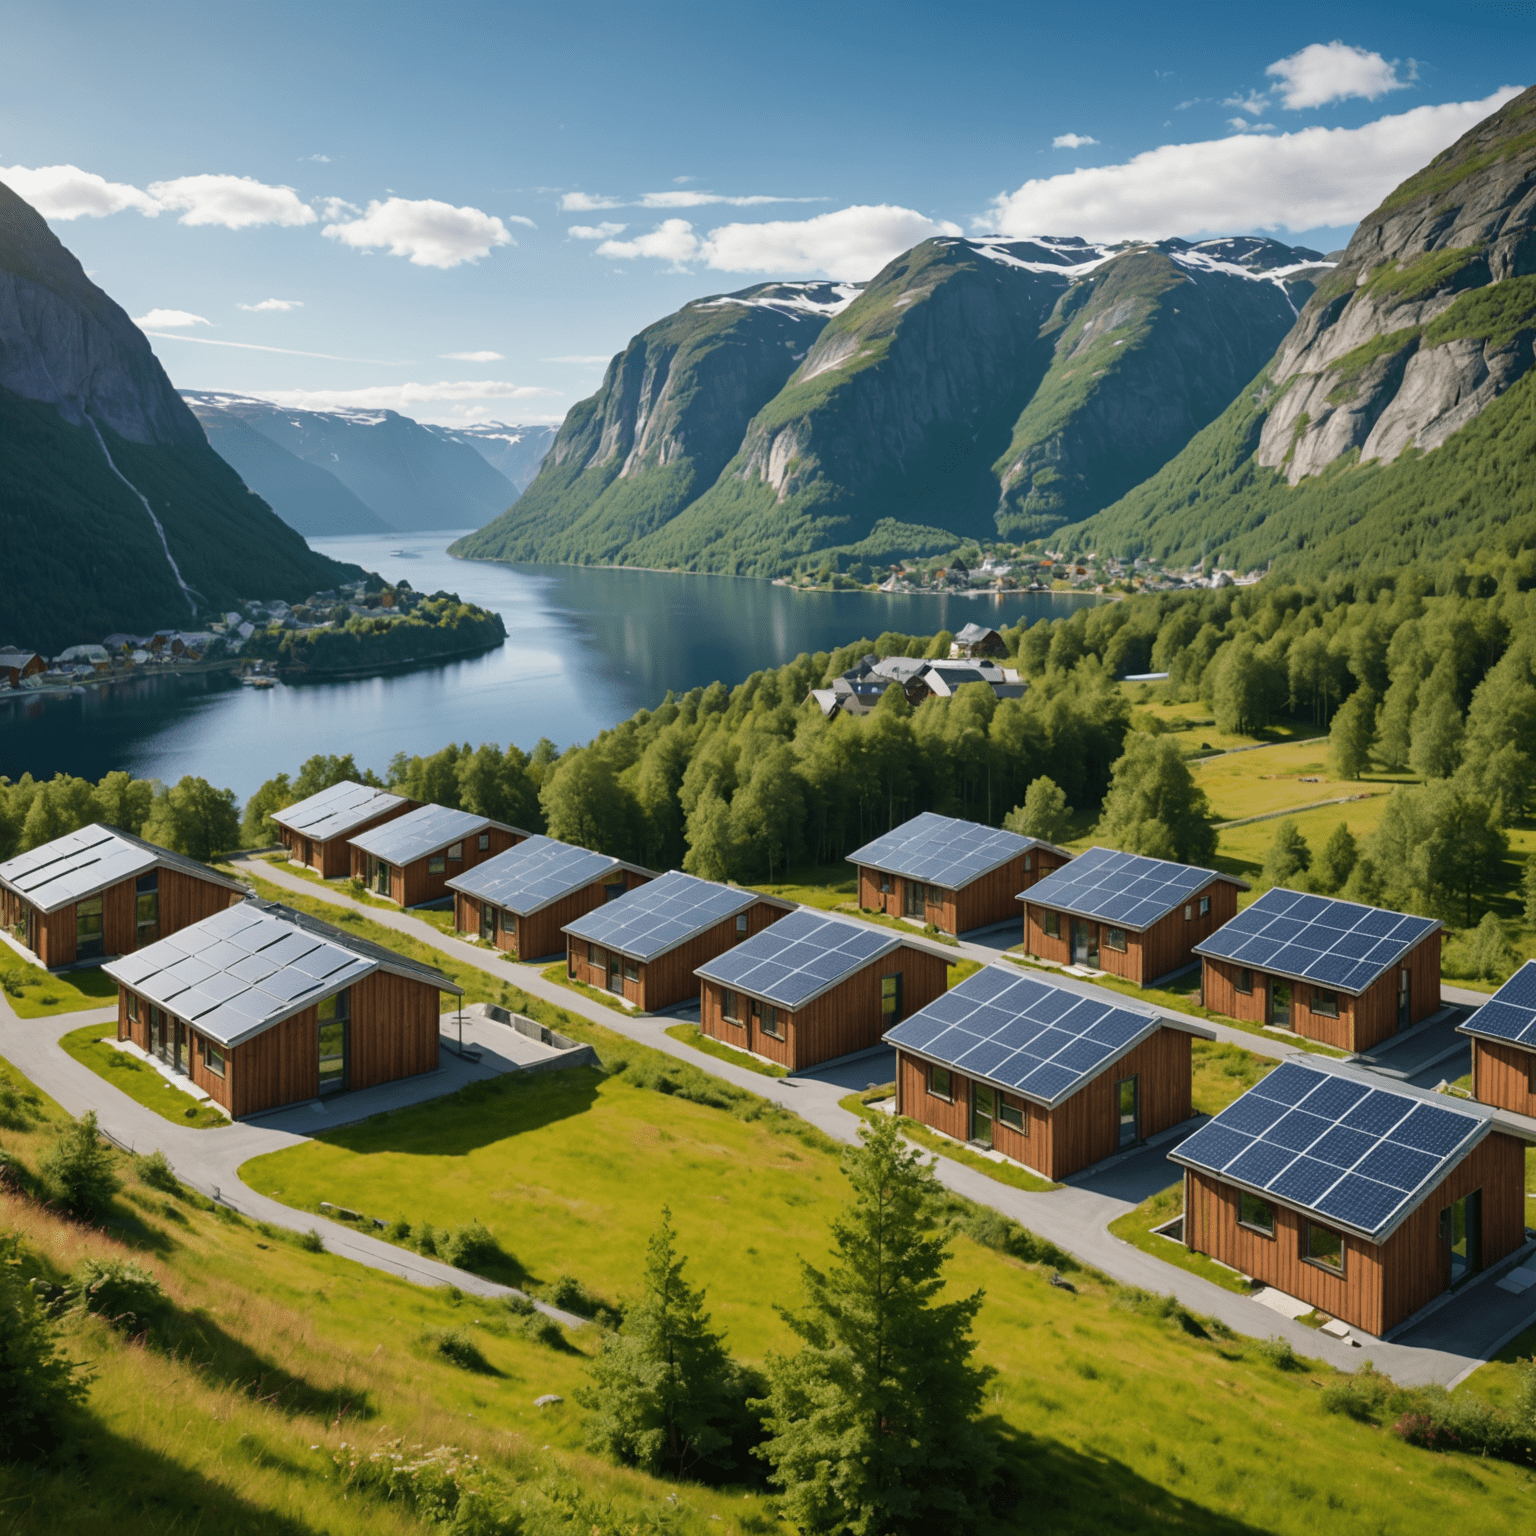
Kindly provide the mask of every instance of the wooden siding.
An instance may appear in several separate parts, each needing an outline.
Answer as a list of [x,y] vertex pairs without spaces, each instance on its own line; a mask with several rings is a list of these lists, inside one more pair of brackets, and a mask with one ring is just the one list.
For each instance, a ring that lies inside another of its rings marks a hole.
[[1479,1102],[1536,1118],[1536,1094],[1533,1090],[1533,1072],[1536,1068],[1536,1053],[1516,1045],[1471,1037],[1473,1095]]
[[[1400,965],[1394,965],[1358,997],[1337,993],[1337,1018],[1312,1010],[1312,983],[1285,978],[1291,982],[1290,1027],[1298,1035],[1348,1051],[1364,1051],[1397,1032],[1397,1005]],[[1275,978],[1252,967],[1252,990],[1245,995],[1236,988],[1238,965],[1206,957],[1202,967],[1202,1001],[1210,1010],[1241,1021],[1266,1024],[1270,1022],[1270,989]],[[1435,930],[1410,951],[1401,964],[1410,970],[1410,1027],[1440,1009],[1440,930]]]
[[1450,1282],[1450,1247],[1438,1236],[1441,1209],[1475,1190],[1481,1189],[1482,1255],[1484,1269],[1513,1252],[1524,1242],[1524,1147],[1516,1139],[1494,1132],[1469,1154],[1381,1246],[1344,1234],[1344,1273],[1339,1276],[1305,1259],[1306,1217],[1274,1204],[1274,1235],[1270,1237],[1239,1224],[1240,1190],[1218,1179],[1192,1171],[1186,1171],[1185,1244],[1371,1334],[1385,1333],[1444,1291]]
[[[406,908],[444,899],[453,895],[446,883],[449,877],[459,875],[525,840],[523,836],[495,826],[484,829],[489,838],[489,847],[483,850],[478,847],[480,832],[469,832],[463,840],[463,858],[459,861],[444,860],[444,870],[435,874],[430,869],[431,860],[445,850],[430,853],[405,865],[391,864],[391,887],[388,898]],[[370,874],[371,856],[356,847],[351,847],[351,875],[364,883],[371,894],[379,895]]]
[[420,807],[420,802],[406,798],[400,805],[387,810],[340,835],[325,840],[308,838],[302,833],[279,825],[279,838],[292,860],[313,869],[325,879],[345,878],[354,871],[350,840]]
[[[607,885],[623,882],[625,893],[647,883],[653,876],[621,868],[529,915],[521,916],[498,908],[496,947],[521,959],[530,960],[558,956],[564,947],[563,927],[607,903]],[[478,935],[484,903],[481,899],[455,892],[455,927],[458,932]]]
[[[648,962],[635,962],[636,979],[623,978],[621,956],[621,994],[642,1011],[661,1011],[700,994],[700,984],[696,969],[788,914],[786,909],[761,900],[746,909],[747,927],[745,934],[736,930],[737,913]],[[607,951],[598,946],[598,958],[594,964],[589,952],[594,946],[567,935],[567,967],[570,978],[607,991]]]
[[[1067,862],[1060,856],[1039,848],[1029,850],[959,890],[924,886],[923,920],[946,933],[957,934],[1010,921],[1018,915],[1018,893]],[[907,885],[923,886],[924,882],[912,881],[865,866],[857,866],[860,907],[899,918],[906,917],[905,892]],[[938,902],[927,899],[936,889],[940,895]]]
[[226,1065],[230,1112],[236,1119],[289,1103],[309,1101],[318,1097],[318,1010],[313,1005],[281,1021],[227,1052]]
[[[872,962],[798,1010],[778,1009],[782,1040],[765,1033],[749,1015],[739,1026],[723,1019],[721,984],[704,979],[701,998],[701,1028],[704,1033],[795,1070],[874,1047],[889,1025],[881,1011],[881,980],[892,975],[902,975],[902,1018],[911,1016],[946,991],[948,960],[904,945]],[[749,1000],[751,995],[732,988]]]
[[[1139,1134],[1142,1141],[1191,1118],[1191,1035],[1165,1026],[1050,1111],[999,1090],[1004,1102],[1024,1107],[1027,1134],[995,1118],[992,1130],[993,1149],[1055,1181],[1065,1178],[1120,1151],[1116,1084],[1129,1077],[1138,1079]],[[957,1070],[951,1072],[954,1101],[951,1105],[927,1092],[927,1066],[920,1059],[898,1052],[898,1110],[960,1140],[969,1140],[973,1081]]]

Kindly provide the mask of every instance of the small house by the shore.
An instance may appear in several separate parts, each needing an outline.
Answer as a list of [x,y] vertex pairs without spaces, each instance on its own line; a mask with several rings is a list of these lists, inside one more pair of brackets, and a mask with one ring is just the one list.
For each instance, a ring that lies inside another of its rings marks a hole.
[[293,862],[311,868],[326,879],[346,878],[352,868],[349,839],[416,809],[419,802],[347,779],[270,814],[278,828],[281,841]]
[[529,838],[529,833],[475,813],[428,803],[349,839],[352,877],[364,883],[370,892],[408,908],[444,899],[452,894],[447,882]]

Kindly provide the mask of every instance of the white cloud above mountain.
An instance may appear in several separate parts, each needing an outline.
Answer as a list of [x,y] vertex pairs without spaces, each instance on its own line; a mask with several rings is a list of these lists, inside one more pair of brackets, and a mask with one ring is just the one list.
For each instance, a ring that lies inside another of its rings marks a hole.
[[190,226],[217,226],[235,230],[262,225],[300,226],[316,222],[316,214],[291,187],[267,185],[250,177],[221,174],[202,174],[151,183],[146,190],[161,208],[181,212],[180,223]]
[[442,359],[481,363],[504,360],[504,354],[491,350],[479,350],[477,351],[464,351],[441,354]]
[[211,325],[210,321],[204,317],[184,310],[157,308],[140,317],[135,317],[133,323],[147,331],[187,328],[199,325]]
[[1096,145],[1099,141],[1091,136],[1074,133],[1068,133],[1054,136],[1051,147],[1061,149],[1074,149]]
[[1277,80],[1281,104],[1290,110],[1300,110],[1352,98],[1374,101],[1390,91],[1406,88],[1417,77],[1416,61],[1408,60],[1406,77],[1399,76],[1399,61],[1386,61],[1381,54],[1337,41],[1313,44],[1268,66],[1265,74]]
[[392,255],[407,257],[412,264],[443,269],[478,260],[499,246],[516,243],[501,219],[470,206],[458,207],[435,199],[412,200],[393,196],[385,201],[371,201],[366,211],[354,219],[326,224],[323,235],[356,249],[386,248]]
[[70,163],[31,168],[18,165],[0,168],[0,179],[46,219],[66,221],[81,217],[104,217],[133,208],[151,218],[161,211],[158,203],[141,189],[126,183],[114,182]]
[[275,298],[267,298],[255,304],[238,303],[237,308],[251,313],[268,312],[287,312],[303,307],[303,301],[287,300]]
[[667,219],[653,231],[626,241],[608,240],[598,247],[597,255],[623,260],[647,257],[671,262],[675,269],[698,263],[720,271],[822,273],[855,281],[869,278],[895,256],[924,239],[941,234],[960,236],[961,227],[947,221],[936,221],[911,209],[885,205],[858,205],[800,220],[726,224],[701,235],[685,219]]
[[562,392],[539,386],[515,385],[495,380],[461,380],[430,383],[407,382],[346,389],[297,389],[251,392],[284,408],[323,410],[344,408],[389,409],[420,417],[419,407],[485,400],[518,400],[557,396]]
[[1222,139],[1161,146],[1120,163],[1035,179],[995,198],[991,214],[977,226],[1011,235],[1070,234],[1098,240],[1165,237],[1199,232],[1256,229],[1300,230],[1354,224],[1396,186],[1519,91],[1511,85],[1482,100],[1420,107],[1354,128],[1311,127],[1281,134],[1245,133]]
[[609,239],[622,233],[628,228],[627,224],[606,221],[597,225],[573,225],[568,228],[568,235],[572,238],[583,240],[602,240]]

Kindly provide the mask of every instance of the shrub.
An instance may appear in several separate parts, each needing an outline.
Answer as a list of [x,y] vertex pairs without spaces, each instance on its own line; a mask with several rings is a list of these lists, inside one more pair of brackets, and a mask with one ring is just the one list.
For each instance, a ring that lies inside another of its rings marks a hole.
[[128,1328],[141,1327],[166,1308],[167,1301],[159,1282],[152,1274],[132,1260],[88,1258],[75,1270],[64,1288],[63,1294],[68,1306],[99,1316],[113,1325]]
[[22,1131],[29,1129],[35,1120],[34,1111],[38,1101],[35,1095],[24,1093],[8,1082],[0,1082],[0,1126],[11,1130]]
[[430,1222],[423,1222],[417,1232],[416,1237],[416,1246],[419,1252],[426,1256],[436,1256],[438,1251],[437,1236]]
[[41,1172],[53,1195],[66,1210],[79,1217],[91,1218],[103,1214],[121,1185],[114,1170],[114,1153],[99,1139],[96,1112],[91,1111],[63,1131],[42,1160]]
[[298,1236],[296,1240],[302,1250],[313,1253],[325,1253],[324,1239],[317,1229],[312,1228]]
[[414,1446],[408,1455],[397,1440],[390,1448],[375,1451],[365,1458],[345,1447],[332,1458],[346,1487],[365,1492],[385,1502],[401,1504],[427,1528],[450,1532],[455,1536],[512,1536],[526,1527],[518,1514],[508,1507],[478,1458],[449,1445],[426,1451]]
[[44,1459],[62,1444],[70,1414],[85,1398],[86,1387],[77,1375],[78,1365],[59,1354],[55,1329],[22,1276],[18,1240],[14,1235],[0,1240],[0,1461]]
[[148,1186],[169,1194],[180,1194],[182,1187],[163,1152],[157,1149],[153,1154],[136,1156],[134,1160],[134,1169],[140,1180]]
[[521,1332],[531,1341],[547,1347],[562,1350],[568,1347],[565,1332],[556,1320],[534,1309],[520,1321]]
[[467,1331],[461,1328],[450,1329],[428,1330],[424,1335],[424,1339],[434,1352],[459,1368],[489,1374],[491,1366]]
[[1061,1272],[1076,1271],[1081,1267],[1073,1257],[990,1207],[976,1205],[958,1197],[950,1197],[945,1204],[945,1223],[951,1231],[962,1233],[981,1245],[1028,1263],[1047,1265]]
[[1393,1391],[1394,1383],[1367,1360],[1354,1374],[1342,1374],[1323,1389],[1321,1400],[1324,1410],[1330,1413],[1343,1414],[1360,1422],[1372,1422]]
[[474,1272],[495,1265],[505,1257],[498,1242],[488,1228],[477,1217],[453,1230],[446,1238],[438,1252],[453,1266]]
[[1289,1340],[1278,1336],[1272,1336],[1259,1342],[1255,1346],[1259,1356],[1281,1371],[1301,1371],[1304,1367]]
[[619,1327],[623,1323],[624,1311],[622,1305],[615,1305],[592,1293],[576,1278],[567,1274],[562,1274],[547,1288],[546,1297],[550,1304],[560,1309],[597,1322],[610,1329]]
[[1113,1304],[1154,1319],[1176,1322],[1185,1333],[1195,1337],[1207,1337],[1207,1331],[1201,1321],[1172,1294],[1164,1295],[1150,1292],[1134,1287],[1118,1287]]
[[387,1236],[394,1242],[403,1243],[409,1240],[412,1230],[410,1221],[402,1216],[397,1216],[391,1223],[387,1230]]
[[517,1294],[510,1294],[502,1298],[502,1303],[511,1314],[516,1317],[526,1317],[536,1313],[537,1309],[533,1301],[525,1295]]

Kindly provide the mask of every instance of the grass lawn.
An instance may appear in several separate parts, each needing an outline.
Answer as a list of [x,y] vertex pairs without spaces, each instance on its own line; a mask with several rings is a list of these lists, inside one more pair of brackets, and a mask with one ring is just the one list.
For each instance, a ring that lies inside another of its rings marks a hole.
[[735,1049],[704,1034],[698,1026],[685,1022],[668,1027],[665,1032],[668,1036],[706,1055],[772,1078],[781,1078],[789,1075],[788,1071],[779,1065],[761,1060],[747,1052]]
[[1168,1188],[1144,1201],[1133,1210],[1111,1222],[1108,1230],[1115,1236],[1153,1257],[1212,1282],[1225,1289],[1243,1294],[1251,1294],[1255,1287],[1239,1273],[1152,1230],[1180,1215],[1183,1209],[1183,1183],[1181,1179]]
[[621,1014],[632,1015],[637,1011],[627,1007],[613,994],[570,977],[567,962],[560,962],[544,968],[540,974],[545,981],[561,985]]
[[1278,1064],[1275,1060],[1259,1056],[1235,1044],[1192,1039],[1192,1103],[1196,1114],[1215,1115],[1255,1084]]
[[[1363,800],[1296,813],[1292,818],[1314,855],[1320,852],[1337,826],[1344,823],[1361,843],[1375,828],[1385,810],[1391,794],[1385,793]],[[1280,818],[1218,831],[1218,851],[1214,866],[1255,882],[1280,823]],[[1239,906],[1244,907],[1262,892],[1239,893]]]
[[20,1018],[41,1018],[99,1008],[116,1001],[118,986],[97,967],[88,967],[54,976],[36,964],[23,961],[7,948],[0,948],[0,985],[12,1010]]
[[1357,782],[1334,778],[1327,768],[1328,742],[1323,739],[1282,744],[1205,759],[1191,766],[1196,784],[1207,793],[1215,820],[1228,821],[1286,810],[1343,795],[1387,795],[1399,783],[1408,781],[1408,776],[1372,773]]
[[1218,731],[1209,706],[1199,700],[1185,701],[1172,700],[1169,695],[1169,684],[1165,681],[1156,683],[1122,683],[1121,688],[1133,709],[1159,721],[1177,736],[1178,743],[1186,755],[1214,752],[1222,753],[1266,743],[1288,742],[1325,735],[1323,729],[1310,720],[1297,717],[1282,717],[1274,721],[1261,737]]
[[167,1120],[179,1125],[207,1128],[229,1125],[231,1121],[217,1107],[195,1100],[171,1084],[150,1066],[125,1052],[118,1050],[102,1036],[113,1036],[114,1028],[110,1023],[90,1025],[61,1036],[59,1044],[66,1053],[138,1103],[153,1110]]
[[857,899],[857,877],[852,866],[844,860],[825,865],[792,866],[788,871],[785,880],[777,883],[754,884],[750,888],[763,894],[829,911]]

